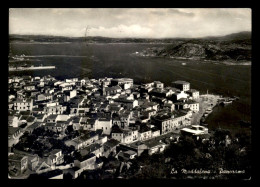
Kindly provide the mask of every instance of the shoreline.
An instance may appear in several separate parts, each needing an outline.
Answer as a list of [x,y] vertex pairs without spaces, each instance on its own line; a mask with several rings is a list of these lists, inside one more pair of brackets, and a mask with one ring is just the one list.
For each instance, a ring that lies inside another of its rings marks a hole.
[[[199,108],[199,112],[192,114],[191,126],[192,125],[199,125],[201,124],[201,120],[207,109],[211,109],[211,111],[208,115],[212,112],[213,112],[213,108],[218,105],[218,99],[221,98],[220,95],[210,94],[203,94],[205,95],[200,95],[199,99],[196,100],[200,103]],[[207,117],[206,115],[205,120]]]
[[141,55],[140,53],[136,54],[137,53],[132,53],[132,55],[134,55],[138,57],[151,58],[162,58],[176,60],[187,62],[197,61],[198,63],[198,61],[202,63],[211,63],[215,64],[230,65],[234,65],[251,66],[252,64],[252,62],[250,61],[243,61],[239,62],[235,61],[228,61],[222,60],[224,61],[208,60],[196,58],[177,57],[164,57],[160,56],[146,55]]

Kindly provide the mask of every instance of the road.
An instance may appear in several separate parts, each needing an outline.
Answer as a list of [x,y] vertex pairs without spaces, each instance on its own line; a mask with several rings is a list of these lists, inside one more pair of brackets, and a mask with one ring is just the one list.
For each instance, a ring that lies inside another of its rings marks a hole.
[[221,97],[219,95],[215,95],[210,94],[206,95],[200,95],[200,96],[198,100],[199,104],[200,104],[199,107],[199,112],[197,113],[193,113],[192,115],[191,124],[194,125],[198,125],[200,124],[200,120],[202,117],[207,108],[212,108],[217,104],[217,100]]

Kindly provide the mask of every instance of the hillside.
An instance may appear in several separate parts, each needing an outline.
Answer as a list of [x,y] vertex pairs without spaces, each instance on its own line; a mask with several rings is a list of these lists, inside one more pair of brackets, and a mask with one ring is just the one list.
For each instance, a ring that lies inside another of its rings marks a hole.
[[196,59],[215,60],[220,61],[224,60],[235,61],[251,61],[251,32],[240,32],[242,33],[231,34],[226,36],[220,37],[210,37],[199,39],[193,39],[186,41],[173,43],[164,47],[159,48],[153,47],[140,52],[139,55],[142,56],[166,57],[173,58],[189,58]]

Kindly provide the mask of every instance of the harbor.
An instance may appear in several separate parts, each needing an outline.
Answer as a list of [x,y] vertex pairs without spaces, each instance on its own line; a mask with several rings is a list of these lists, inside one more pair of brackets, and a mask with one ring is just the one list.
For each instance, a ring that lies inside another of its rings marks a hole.
[[199,100],[198,98],[199,106],[199,112],[197,113],[193,113],[191,124],[194,125],[198,124],[205,125],[203,122],[204,122],[206,117],[213,111],[214,105],[215,107],[218,103],[218,99],[221,97],[219,95],[207,94],[203,95],[200,95]]
[[200,104],[200,108],[198,113],[193,113],[193,115],[191,123],[193,125],[199,124],[205,126],[209,125],[205,123],[206,119],[213,111],[214,107],[219,106],[217,105],[224,106],[224,107],[231,104],[235,101],[239,100],[239,97],[235,96],[231,97],[223,97],[220,95],[207,94],[203,95],[200,95],[198,101]]

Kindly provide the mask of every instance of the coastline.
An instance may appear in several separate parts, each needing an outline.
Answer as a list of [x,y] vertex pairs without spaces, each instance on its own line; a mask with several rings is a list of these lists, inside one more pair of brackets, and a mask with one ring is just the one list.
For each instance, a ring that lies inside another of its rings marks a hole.
[[191,58],[185,57],[165,57],[153,55],[147,54],[149,55],[144,55],[140,54],[140,52],[136,53],[133,53],[131,54],[139,57],[156,58],[163,58],[177,60],[182,61],[182,60],[186,62],[193,61],[201,61],[203,63],[209,63],[218,64],[231,65],[235,65],[240,66],[238,65],[245,66],[251,66],[252,64],[252,62],[250,61],[245,61],[241,62],[235,61],[228,61],[222,60],[224,61],[210,60],[206,60],[202,58],[201,59],[199,58],[195,58],[189,57]]
[[208,94],[203,94],[205,95],[200,95],[199,99],[196,100],[200,103],[199,110],[199,112],[195,113],[192,114],[191,126],[192,125],[196,125],[200,124],[200,122],[204,114],[207,109],[211,109],[213,112],[213,108],[218,104],[218,99],[221,98],[220,95]]

